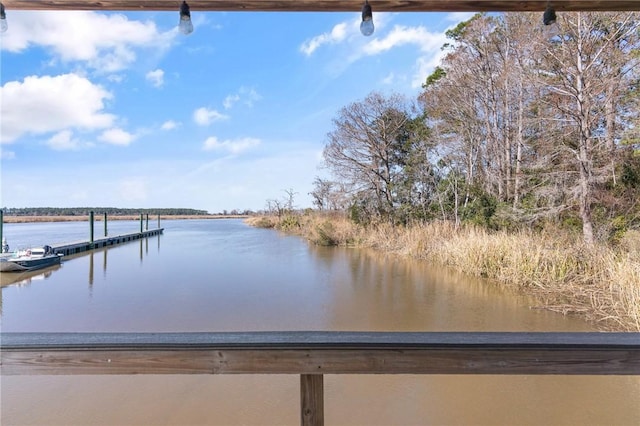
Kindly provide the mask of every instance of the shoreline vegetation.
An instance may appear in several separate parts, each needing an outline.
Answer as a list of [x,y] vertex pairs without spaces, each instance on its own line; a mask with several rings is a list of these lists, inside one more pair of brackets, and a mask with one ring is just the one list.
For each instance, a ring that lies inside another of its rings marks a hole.
[[245,220],[251,226],[276,229],[286,233],[299,235],[316,244],[369,248],[395,255],[431,262],[450,267],[467,274],[486,278],[497,284],[521,293],[534,296],[538,304],[535,308],[546,309],[568,315],[579,315],[603,331],[640,331],[640,231],[628,231],[616,246],[601,243],[592,245],[584,244],[579,236],[554,232],[520,231],[516,232],[492,231],[473,225],[462,225],[456,228],[454,223],[441,221],[404,226],[394,226],[384,223],[366,226],[355,224],[343,215],[303,214],[305,215],[253,216]]

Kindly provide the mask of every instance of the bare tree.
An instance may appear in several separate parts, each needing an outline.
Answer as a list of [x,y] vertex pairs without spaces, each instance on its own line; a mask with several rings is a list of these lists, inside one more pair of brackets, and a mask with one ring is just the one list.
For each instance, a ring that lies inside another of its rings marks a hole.
[[275,215],[279,218],[280,218],[284,215],[285,211],[285,207],[283,201],[275,199],[268,199],[266,208],[267,212],[271,215]]
[[332,186],[333,182],[316,177],[313,183],[314,188],[309,194],[313,199],[313,205],[321,211],[329,208],[329,200]]
[[611,162],[615,155],[615,130],[613,114],[628,86],[628,81],[620,75],[622,70],[629,78],[636,66],[629,66],[629,56],[620,53],[624,50],[636,49],[638,44],[638,15],[633,13],[579,13],[563,14],[560,20],[560,35],[547,45],[540,70],[548,89],[547,104],[556,111],[556,123],[561,123],[564,130],[564,146],[574,157],[578,174],[577,189],[584,241],[588,244],[594,243],[592,210],[594,184],[606,178],[606,170],[612,171]]
[[338,181],[350,190],[359,203],[378,216],[391,217],[401,200],[400,192],[405,184],[407,160],[424,134],[418,130],[423,121],[414,119],[415,113],[406,99],[399,95],[386,96],[373,92],[361,102],[356,102],[342,109],[334,122],[334,130],[328,134],[328,142],[324,150],[325,164]]
[[343,184],[337,182],[316,177],[313,184],[315,188],[309,193],[313,198],[313,205],[320,210],[344,210],[348,204],[349,193]]
[[297,192],[296,192],[291,188],[287,190],[285,190],[286,197],[284,201],[284,205],[286,209],[287,209],[289,213],[293,212],[295,209],[295,195],[297,195]]
[[[494,17],[479,14],[447,33],[454,43],[447,45],[448,52],[439,68],[428,78],[420,99],[435,135],[447,184],[440,186],[441,190],[456,196],[448,208],[465,211],[473,200],[472,193],[510,203],[514,212],[520,212],[523,204],[532,218],[542,214],[555,215],[576,205],[583,225],[583,238],[588,244],[594,241],[592,209],[595,186],[609,180],[616,184],[616,159],[621,156],[620,142],[638,113],[636,97],[632,96],[633,88],[638,86],[638,14],[620,13],[563,13],[560,18],[559,35],[550,39],[544,32],[531,30],[540,24],[538,14],[520,13]],[[467,194],[460,203],[460,183]]]

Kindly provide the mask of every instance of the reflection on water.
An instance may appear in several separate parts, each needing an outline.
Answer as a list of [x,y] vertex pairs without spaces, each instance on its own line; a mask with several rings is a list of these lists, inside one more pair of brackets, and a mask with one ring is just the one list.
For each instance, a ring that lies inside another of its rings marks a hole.
[[[58,264],[42,270],[18,272],[0,272],[0,288],[12,285],[20,287],[29,285],[34,281],[41,281],[47,279],[53,272],[62,266]],[[0,289],[0,318],[2,318],[3,308],[3,293]]]
[[102,279],[106,278],[107,274],[107,269],[108,249],[103,248],[101,249],[95,250],[87,253],[83,253],[77,256],[83,255],[88,257],[89,261],[88,283],[91,288],[94,283],[94,276],[95,262],[100,262],[100,258],[102,261]]
[[[245,226],[241,221],[166,221],[164,235],[69,258],[41,284],[2,287],[2,323],[4,331],[230,331],[281,330],[434,331],[589,331],[593,328],[578,319],[529,308],[532,302],[526,297],[505,293],[499,286],[430,265],[363,250],[315,247],[297,238]],[[484,376],[329,376],[325,377],[325,415],[327,424],[376,425],[407,424],[640,425],[640,377]],[[260,375],[256,376],[102,376],[2,377],[2,424],[226,425],[299,424],[299,380],[297,376]]]
[[529,309],[535,302],[526,296],[507,292],[499,285],[477,278],[466,276],[452,270],[369,250],[355,250],[343,248],[310,247],[315,256],[320,259],[335,281],[330,302],[329,328],[333,330],[414,331],[590,331],[592,327],[582,321],[560,317],[553,313]]
[[28,285],[33,281],[45,280],[55,271],[61,268],[61,264],[59,264],[47,268],[33,271],[15,272],[0,272],[0,287],[3,287],[11,285],[23,286]]

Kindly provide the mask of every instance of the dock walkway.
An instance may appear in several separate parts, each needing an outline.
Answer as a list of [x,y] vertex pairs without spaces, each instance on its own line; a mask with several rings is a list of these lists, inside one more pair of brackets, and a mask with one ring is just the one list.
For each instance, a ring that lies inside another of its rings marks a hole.
[[156,229],[143,231],[106,237],[89,241],[81,241],[52,245],[52,247],[55,253],[60,253],[66,256],[104,247],[111,246],[162,234],[164,228],[158,228]]

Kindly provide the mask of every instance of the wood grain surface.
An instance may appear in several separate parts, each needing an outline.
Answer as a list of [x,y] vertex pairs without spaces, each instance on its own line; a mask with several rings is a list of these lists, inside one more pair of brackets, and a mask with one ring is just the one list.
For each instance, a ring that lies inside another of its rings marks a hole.
[[[487,11],[543,11],[549,2],[544,0],[376,0],[370,0],[373,11],[409,12],[450,11],[482,12]],[[227,0],[189,0],[188,3],[192,11],[313,11],[317,12],[360,11],[364,2],[363,0],[257,0],[249,1]],[[180,0],[106,0],[102,1],[64,0],[2,0],[9,14],[11,10],[133,10],[141,11],[152,10],[178,11]],[[551,2],[557,11],[640,11],[640,0],[555,0]]]
[[60,374],[64,375],[85,374],[508,374],[587,375],[640,375],[640,333],[362,333],[340,332],[261,332],[255,333],[133,333],[78,334],[74,333],[1,333],[1,375]]

